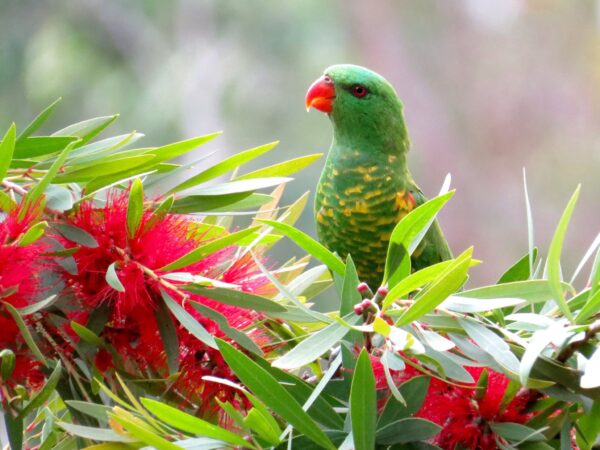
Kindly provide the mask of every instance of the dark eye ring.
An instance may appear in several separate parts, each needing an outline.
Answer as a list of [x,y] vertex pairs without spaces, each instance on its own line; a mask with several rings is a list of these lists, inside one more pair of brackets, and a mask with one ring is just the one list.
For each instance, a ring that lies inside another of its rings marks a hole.
[[351,90],[352,94],[357,98],[361,98],[367,95],[368,91],[364,86],[360,85],[354,85]]

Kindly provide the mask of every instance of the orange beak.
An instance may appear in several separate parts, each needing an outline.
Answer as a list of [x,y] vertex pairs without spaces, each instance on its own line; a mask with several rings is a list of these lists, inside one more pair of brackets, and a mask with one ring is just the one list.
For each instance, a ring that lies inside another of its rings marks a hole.
[[328,76],[324,75],[313,83],[308,90],[305,98],[307,111],[312,107],[318,110],[327,113],[331,113],[333,106],[333,102],[336,94],[333,82]]

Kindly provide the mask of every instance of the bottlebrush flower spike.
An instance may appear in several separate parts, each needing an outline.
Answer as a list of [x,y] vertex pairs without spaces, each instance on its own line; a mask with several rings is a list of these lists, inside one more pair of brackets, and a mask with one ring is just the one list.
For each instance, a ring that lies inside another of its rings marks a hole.
[[[487,388],[484,395],[478,398],[476,388],[476,384],[483,371],[482,367],[464,367],[476,381],[468,388],[457,387],[438,379],[432,378],[424,401],[416,416],[434,422],[443,428],[431,442],[445,450],[460,448],[475,450],[492,450],[497,448],[496,437],[489,426],[488,422],[511,422],[525,424],[533,415],[528,409],[531,403],[540,397],[537,391],[521,390],[504,409],[500,410],[502,400],[510,380],[504,375],[487,368],[488,374]],[[378,390],[388,388],[383,366],[377,357],[372,356],[371,360],[376,378],[376,386]],[[421,374],[419,370],[407,365],[404,371],[392,371],[393,380],[399,384]]]
[[[27,209],[22,203],[17,208],[6,212],[0,218],[0,299],[17,308],[28,306],[38,300],[37,296],[42,289],[41,282],[41,273],[48,265],[45,260],[44,253],[48,246],[39,240],[24,246],[19,245],[18,238],[28,230],[39,215],[40,209],[39,204]],[[33,389],[41,387],[44,377],[40,369],[41,365],[35,359],[26,345],[14,320],[8,311],[4,307],[0,307],[0,348],[7,348],[12,350],[16,355],[15,367],[10,382],[14,384],[21,384]]]
[[[197,234],[195,223],[187,217],[169,213],[150,223],[151,211],[144,211],[136,236],[127,236],[127,193],[110,193],[104,207],[98,208],[91,202],[84,202],[68,223],[89,233],[99,245],[95,247],[81,247],[73,256],[77,266],[77,275],[62,271],[62,277],[72,289],[81,308],[90,311],[101,306],[109,308],[109,319],[101,333],[102,337],[113,346],[122,361],[114,362],[106,351],[96,353],[96,367],[104,372],[117,363],[136,376],[165,377],[169,375],[164,347],[154,313],[162,300],[160,290],[164,289],[213,336],[228,339],[216,323],[202,315],[183,299],[176,287],[179,283],[169,279],[170,285],[161,284],[160,277],[169,273],[160,269],[209,241],[205,233]],[[180,376],[173,386],[180,397],[188,399],[189,405],[201,405],[199,414],[207,417],[216,411],[216,398],[235,402],[236,390],[222,385],[203,382],[202,376],[211,375],[237,381],[219,353],[193,336],[179,324],[176,331],[179,344],[179,360]],[[236,246],[230,246],[178,270],[232,284],[244,291],[264,295],[272,293],[273,287],[254,262],[250,254],[239,257]],[[245,331],[259,346],[269,343],[264,334],[252,325],[262,320],[262,316],[256,312],[225,304],[193,294],[187,294],[187,299],[199,302],[215,310],[225,317],[231,327]],[[105,274],[111,264],[115,264],[115,271],[124,289],[123,293],[107,284]],[[58,237],[65,247],[75,247],[75,243],[64,237]]]

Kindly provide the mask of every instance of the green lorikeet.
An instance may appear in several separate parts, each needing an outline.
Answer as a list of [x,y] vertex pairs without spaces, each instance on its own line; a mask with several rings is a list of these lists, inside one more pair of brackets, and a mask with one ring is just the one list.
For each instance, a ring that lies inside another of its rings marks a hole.
[[[406,161],[406,154],[409,148],[409,140],[403,116],[402,105],[393,87],[380,75],[368,69],[353,65],[334,65],[325,70],[324,75],[312,84],[306,95],[306,105],[327,113],[333,125],[333,141],[316,191],[315,214],[318,237],[323,244],[343,257],[350,254],[355,262],[360,279],[367,282],[372,289],[378,288],[382,281],[388,244],[392,231],[399,220],[426,199],[409,172]],[[453,257],[439,225],[435,221],[410,259],[416,270]]]

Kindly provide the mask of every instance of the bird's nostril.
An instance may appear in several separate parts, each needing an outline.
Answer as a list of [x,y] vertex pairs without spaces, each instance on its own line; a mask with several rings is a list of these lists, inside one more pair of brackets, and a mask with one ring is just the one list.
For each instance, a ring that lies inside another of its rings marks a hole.
[[332,83],[332,81],[330,77],[326,75],[325,75],[323,79],[325,83]]

